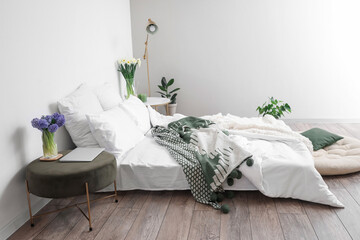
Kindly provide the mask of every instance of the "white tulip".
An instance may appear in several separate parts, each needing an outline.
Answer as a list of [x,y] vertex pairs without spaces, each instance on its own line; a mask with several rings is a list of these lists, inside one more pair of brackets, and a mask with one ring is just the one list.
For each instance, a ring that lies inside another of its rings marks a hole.
[[139,57],[138,59],[132,58],[123,58],[121,59],[120,59],[117,61],[119,65],[124,64],[138,64],[140,68],[141,64],[141,61]]

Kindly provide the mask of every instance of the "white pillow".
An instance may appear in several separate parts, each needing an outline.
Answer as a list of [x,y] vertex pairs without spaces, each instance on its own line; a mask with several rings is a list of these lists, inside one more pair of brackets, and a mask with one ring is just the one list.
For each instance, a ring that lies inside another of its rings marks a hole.
[[86,115],[89,125],[93,135],[101,147],[105,148],[107,152],[111,153],[117,156],[121,156],[143,139],[144,137],[143,133],[138,129],[134,122],[130,119],[125,111],[118,107],[103,112],[98,114]]
[[95,94],[96,94],[101,105],[104,111],[111,109],[115,107],[119,106],[120,103],[124,101],[122,99],[120,96],[119,92],[115,86],[107,82],[103,84],[94,88],[93,90]]
[[130,98],[119,105],[121,106],[119,107],[126,111],[130,117],[135,123],[142,132],[144,135],[150,128],[150,119],[148,111],[146,106],[145,105],[141,100],[134,96],[130,96]]
[[65,126],[71,137],[73,141],[77,147],[97,147],[99,146],[97,142],[93,136],[90,130],[85,114],[93,114],[98,113],[103,111],[101,106],[96,95],[88,88],[83,85],[76,90],[72,93],[66,97],[58,101],[58,106],[60,113],[65,116]]

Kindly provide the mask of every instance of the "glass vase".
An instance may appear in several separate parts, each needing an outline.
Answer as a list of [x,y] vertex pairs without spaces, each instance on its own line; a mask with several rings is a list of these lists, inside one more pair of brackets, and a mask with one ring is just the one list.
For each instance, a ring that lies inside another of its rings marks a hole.
[[42,134],[43,150],[43,157],[46,158],[53,158],[57,156],[58,154],[57,145],[54,140],[54,133],[52,133],[47,130],[43,130]]
[[134,79],[125,79],[126,83],[126,88],[127,92],[126,99],[128,99],[131,95],[136,96],[135,86],[134,81]]

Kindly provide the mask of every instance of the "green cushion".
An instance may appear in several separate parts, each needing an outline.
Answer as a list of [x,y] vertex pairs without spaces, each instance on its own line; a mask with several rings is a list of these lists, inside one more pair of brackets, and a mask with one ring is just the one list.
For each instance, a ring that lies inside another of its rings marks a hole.
[[[29,164],[26,169],[26,179],[29,185],[29,189],[32,194],[42,197],[49,198],[62,198],[75,196],[85,194],[86,192],[85,184],[87,181],[90,193],[100,190],[113,183],[116,177],[117,167],[116,160],[114,156],[106,152],[103,152],[90,162],[60,162],[59,160],[51,162],[43,162],[38,159]],[[65,156],[69,151],[62,152]]]
[[302,133],[301,134],[306,137],[312,142],[313,146],[313,150],[316,151],[325,147],[333,144],[339,140],[343,139],[343,137],[337,135],[324,130],[319,128],[313,128],[309,130]]

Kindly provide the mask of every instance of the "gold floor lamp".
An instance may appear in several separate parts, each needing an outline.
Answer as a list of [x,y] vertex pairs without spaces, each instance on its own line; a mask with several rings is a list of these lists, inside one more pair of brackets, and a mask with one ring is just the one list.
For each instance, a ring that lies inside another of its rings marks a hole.
[[150,19],[148,19],[148,23],[146,28],[147,34],[145,45],[145,52],[143,57],[147,64],[147,68],[148,86],[148,95],[149,97],[151,96],[150,85],[149,70],[149,66],[148,49],[148,44],[149,34],[151,34],[151,35],[156,33],[158,29],[158,26]]

